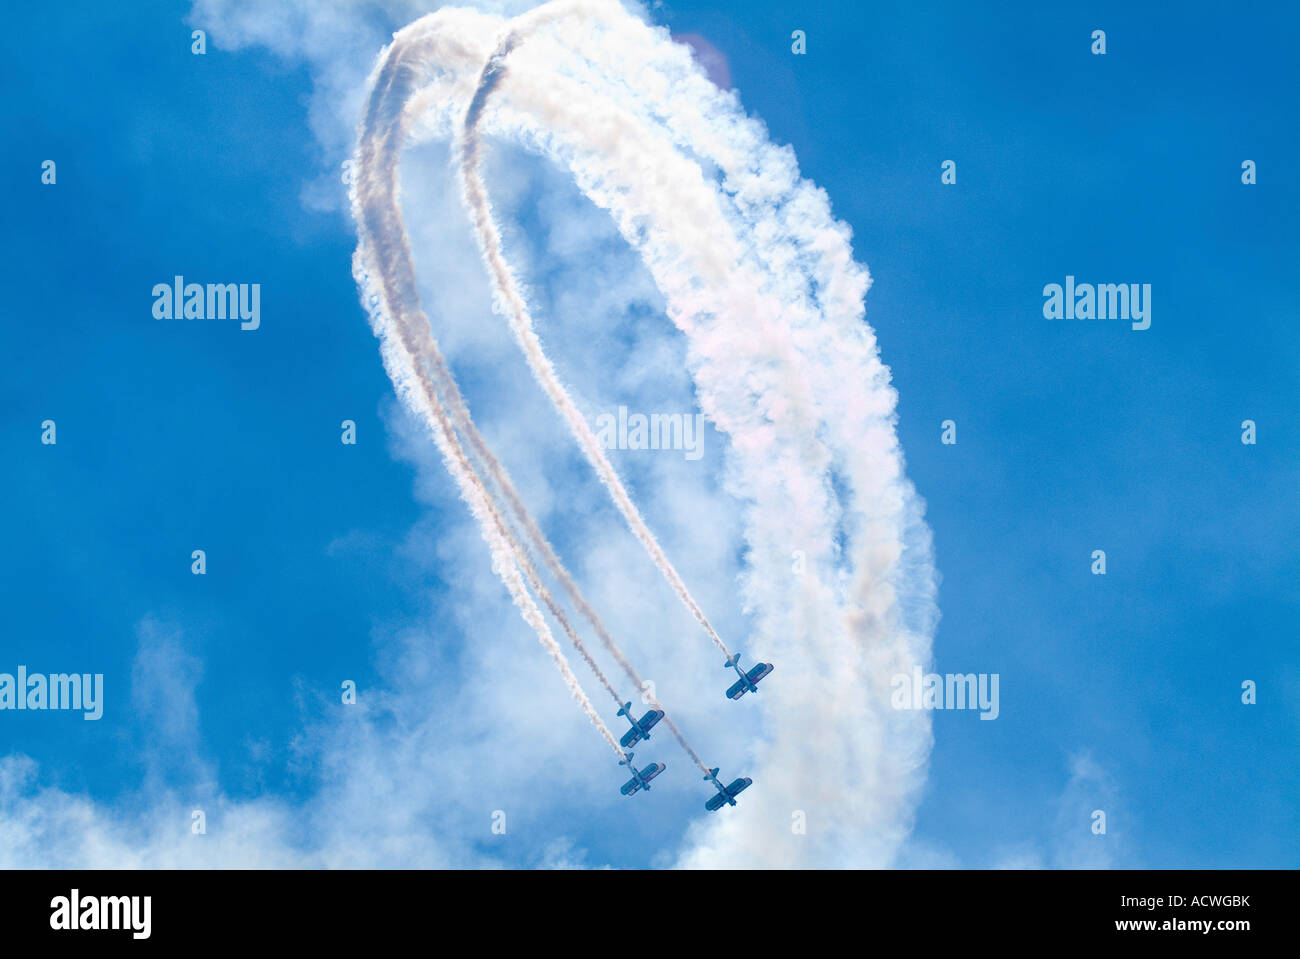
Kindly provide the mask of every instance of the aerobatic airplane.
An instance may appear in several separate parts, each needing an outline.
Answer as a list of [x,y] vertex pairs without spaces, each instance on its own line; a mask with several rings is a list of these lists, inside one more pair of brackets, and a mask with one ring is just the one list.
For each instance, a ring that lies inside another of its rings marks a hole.
[[620,790],[625,796],[630,796],[642,789],[650,790],[649,782],[663,772],[666,768],[663,763],[653,763],[647,766],[639,772],[633,764],[633,753],[625,753],[627,759],[620,761],[620,765],[626,765],[632,773],[632,779],[623,785]]
[[627,702],[617,713],[626,717],[631,724],[632,728],[624,734],[620,741],[621,745],[626,749],[632,747],[643,739],[647,740],[651,737],[649,731],[664,717],[664,710],[656,708],[647,711],[640,720],[633,718],[631,711],[631,703]]
[[734,797],[752,784],[752,779],[746,777],[737,779],[725,788],[717,778],[718,768],[716,767],[711,769],[704,779],[713,783],[720,793],[710,798],[706,803],[706,810],[711,811],[718,811],[725,803],[733,806],[737,805]]
[[736,653],[725,661],[724,667],[733,667],[739,676],[739,680],[726,690],[726,694],[729,699],[738,700],[748,691],[757,692],[757,683],[773,671],[774,666],[769,663],[759,663],[747,673],[739,666],[740,654]]

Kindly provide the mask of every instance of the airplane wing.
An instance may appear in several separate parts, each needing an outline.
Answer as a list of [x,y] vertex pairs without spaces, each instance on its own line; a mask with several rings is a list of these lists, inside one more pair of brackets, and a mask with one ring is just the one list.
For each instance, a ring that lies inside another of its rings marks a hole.
[[726,789],[728,795],[733,798],[749,786],[752,785],[752,779],[745,777],[734,780]]
[[772,664],[768,663],[759,663],[746,674],[751,683],[756,683],[770,673],[774,668]]
[[726,799],[722,794],[718,794],[710,798],[706,803],[706,809],[709,811],[718,811],[726,801]]
[[640,721],[639,725],[643,732],[647,732],[655,726],[664,716],[664,711],[661,709],[653,709],[645,714]]
[[626,796],[630,796],[640,788],[640,784],[634,778],[621,787],[621,793]]
[[642,734],[640,727],[635,727],[630,729],[624,734],[620,740],[620,744],[625,748],[633,746],[641,740]]
[[727,697],[733,700],[737,700],[741,698],[746,690],[745,684],[738,679],[726,692]]
[[667,768],[663,763],[655,763],[642,770],[641,777],[647,782],[655,778]]

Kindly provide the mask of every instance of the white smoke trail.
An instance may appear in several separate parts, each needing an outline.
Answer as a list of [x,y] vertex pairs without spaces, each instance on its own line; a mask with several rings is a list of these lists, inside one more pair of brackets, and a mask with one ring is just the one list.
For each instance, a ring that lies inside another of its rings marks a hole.
[[[367,204],[367,198],[376,194],[397,194],[397,150],[360,151],[353,191],[353,211],[362,237],[352,266],[374,329],[380,338],[385,367],[399,395],[413,412],[423,417],[429,425],[447,467],[479,526],[491,552],[493,566],[521,613],[555,663],[575,700],[619,758],[624,758],[622,748],[593,707],[556,642],[520,576],[521,569],[534,591],[538,592],[615,701],[619,699],[521,550],[462,448],[425,363],[425,356],[437,356],[427,317],[419,307],[413,284],[403,288],[400,263],[409,263],[409,252],[403,256],[404,231],[395,240],[390,211],[381,204]],[[378,133],[375,115],[367,114],[361,142],[371,145],[390,136],[397,145],[405,138],[399,123],[395,132]],[[382,97],[371,106],[382,111],[384,97],[391,93],[393,76],[376,78],[376,93]],[[385,246],[396,243],[396,251]]]
[[[644,683],[585,598],[527,510],[507,474],[478,431],[452,375],[434,341],[422,325],[412,359],[415,364],[430,371],[433,387],[449,411],[453,423],[466,437],[476,457],[500,491],[523,530],[578,609],[592,625],[601,640],[639,690]],[[383,103],[372,99],[361,137],[363,143],[380,145],[358,156],[355,202],[363,214],[362,222],[383,223],[383,246],[389,261],[378,266],[385,278],[394,275],[387,298],[395,302],[413,303],[418,296],[412,287],[402,288],[402,282],[414,280],[402,269],[393,269],[396,261],[409,266],[410,256],[409,241],[397,207],[397,159],[384,151],[399,145],[404,138],[400,115],[389,137],[381,139],[374,117],[383,115]],[[485,498],[492,519],[533,592],[538,595],[611,698],[620,706],[624,703],[540,578],[524,549],[501,519],[477,472],[471,469],[467,478]],[[402,52],[396,50],[373,80],[372,86],[389,97]],[[663,722],[700,770],[708,769],[669,715]],[[370,236],[363,224],[363,241]],[[422,312],[416,319],[426,325]],[[438,403],[437,397],[430,396],[430,403]]]
[[[493,567],[504,583],[525,621],[537,634],[540,642],[552,658],[572,696],[615,753],[622,759],[624,751],[592,705],[519,576],[521,568],[534,591],[539,593],[616,702],[619,698],[587,652],[566,618],[539,580],[534,569],[520,554],[521,550],[475,473],[456,437],[452,425],[429,380],[418,373],[414,378],[421,383],[422,392],[398,386],[409,407],[428,422],[444,460],[472,514],[479,524],[492,556]],[[394,333],[391,325],[381,313],[371,313],[376,332],[385,340],[385,365],[395,382],[402,376],[400,360],[390,359],[391,351],[386,348]],[[365,292],[369,286],[365,266],[357,266],[358,281]],[[399,331],[398,336],[403,348],[410,349],[406,337]]]
[[[516,33],[512,32],[489,58],[467,112],[459,143],[460,169],[466,205],[470,211],[479,245],[499,298],[506,306],[511,328],[537,380],[561,414],[628,525],[676,594],[727,658],[731,654],[641,516],[585,418],[581,415],[542,349],[532,323],[530,312],[502,250],[500,233],[494,221],[478,165],[479,141],[476,124],[499,66],[512,47]],[[543,8],[542,16],[525,16],[520,32],[579,9],[567,3],[552,9]]]
[[[524,504],[506,470],[487,444],[474,422],[452,374],[440,352],[422,357],[432,370],[434,379],[456,426],[466,437],[475,455],[501,494],[527,538],[581,615],[588,621],[606,649],[610,653],[638,691],[645,689],[645,682],[618,645],[598,614],[582,594],[577,584]],[[619,706],[623,703],[547,589],[540,583],[523,547],[511,537],[511,547],[524,565],[526,575],[589,666]],[[702,772],[708,769],[666,709],[662,720],[675,739]],[[381,194],[368,202],[387,205],[393,212],[402,243],[409,253],[409,244],[397,213],[395,196]],[[662,705],[656,698],[651,705],[663,709]]]
[[[474,423],[449,371],[443,369],[442,378],[448,385],[447,391],[452,418],[464,433],[532,545],[580,613],[590,624],[605,648],[610,653],[638,691],[645,689],[645,682],[618,645],[598,614],[582,594],[571,574],[564,565],[524,504],[504,467],[490,450]],[[622,701],[550,595],[540,583],[536,587],[587,663],[620,707]],[[663,721],[677,742],[702,772],[707,772],[708,768],[687,740],[669,713],[664,709]],[[523,547],[516,543],[513,547],[517,553],[526,554]],[[651,703],[652,707],[663,708],[657,699]]]
[[[800,178],[791,151],[770,145],[760,124],[744,116],[735,97],[713,88],[692,63],[688,51],[608,2],[547,5],[545,12],[583,18],[581,29],[529,29],[466,11],[441,11],[400,32],[394,42],[405,49],[413,93],[405,109],[422,137],[454,138],[479,85],[482,66],[508,30],[520,36],[476,121],[484,134],[523,142],[571,170],[582,192],[610,215],[666,296],[669,317],[686,335],[688,363],[704,413],[729,437],[727,486],[745,506],[747,570],[743,594],[763,642],[781,665],[783,680],[761,696],[772,737],[756,755],[760,788],[748,792],[740,807],[696,830],[682,863],[693,865],[885,865],[905,834],[930,743],[927,715],[889,709],[889,678],[927,659],[933,620],[933,571],[918,501],[904,477],[893,425],[895,397],[861,308],[869,277],[852,259],[847,228],[833,219],[824,193]],[[791,550],[805,554],[806,571],[791,575]],[[790,829],[792,812],[806,817],[806,836]]]

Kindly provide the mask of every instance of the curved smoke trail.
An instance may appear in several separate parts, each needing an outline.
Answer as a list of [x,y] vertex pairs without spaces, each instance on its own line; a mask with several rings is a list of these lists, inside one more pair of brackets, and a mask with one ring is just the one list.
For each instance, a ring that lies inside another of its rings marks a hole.
[[[639,692],[645,685],[586,599],[527,510],[502,464],[493,454],[476,427],[453,376],[427,328],[427,318],[419,310],[408,238],[397,206],[398,184],[396,151],[407,135],[401,104],[403,78],[412,48],[393,44],[372,81],[373,93],[359,134],[358,175],[354,182],[354,203],[362,234],[362,247],[382,237],[374,270],[386,281],[381,296],[390,301],[408,304],[411,322],[423,324],[409,352],[411,361],[430,372],[434,391],[429,402],[438,403],[438,397],[505,500],[530,542]],[[488,518],[512,554],[519,569],[615,703],[621,707],[623,702],[553,597],[540,580],[524,548],[501,521],[477,473],[470,469],[464,478],[489,504]],[[666,710],[663,723],[701,772],[708,769]],[[372,286],[369,272],[357,274],[364,291]]]
[[[684,335],[689,369],[704,413],[728,439],[726,487],[742,505],[747,555],[741,595],[783,676],[760,697],[771,737],[753,754],[762,786],[726,815],[694,826],[681,862],[687,865],[881,865],[889,862],[907,830],[931,742],[928,715],[889,708],[890,677],[927,660],[934,621],[934,573],[919,500],[905,478],[894,427],[895,394],[862,310],[869,275],[853,261],[848,228],[834,219],[825,193],[801,177],[791,150],[771,144],[761,124],[745,115],[735,95],[716,90],[695,66],[688,50],[611,2],[552,3],[510,23],[468,10],[442,10],[400,31],[385,56],[400,50],[400,81],[410,95],[403,105],[391,100],[415,138],[455,140],[501,37],[519,37],[481,104],[474,125],[483,135],[522,143],[571,172],[580,190],[611,218],[665,295],[668,316]],[[807,824],[803,834],[791,828],[792,817]],[[363,140],[359,157],[375,148]]]
[[398,392],[410,409],[428,422],[446,464],[479,525],[492,555],[493,565],[525,619],[553,659],[573,697],[620,760],[624,751],[592,706],[521,579],[521,571],[534,591],[538,593],[616,702],[620,700],[523,554],[460,444],[426,364],[426,357],[433,357],[441,368],[441,358],[431,335],[428,318],[420,308],[400,220],[394,208],[381,202],[367,202],[370,197],[396,195],[398,149],[405,135],[400,123],[384,131],[380,119],[390,112],[393,95],[405,100],[395,80],[401,73],[401,52],[393,49],[390,72],[383,83],[376,83],[362,126],[361,143],[378,149],[360,150],[353,193],[354,215],[362,237],[354,260],[354,271],[375,332],[380,337],[385,366]]
[[[629,527],[676,594],[726,658],[732,654],[690,592],[634,504],[592,430],[559,379],[534,330],[530,312],[502,250],[501,236],[492,216],[479,165],[478,120],[494,86],[502,76],[504,62],[515,44],[517,33],[513,31],[504,38],[486,63],[464,120],[463,131],[457,142],[465,201],[475,228],[475,234],[498,297],[506,306],[512,331],[536,378],[570,428],[587,459],[600,478]],[[529,22],[519,30],[532,29],[569,12],[572,6],[567,3],[523,19]]]

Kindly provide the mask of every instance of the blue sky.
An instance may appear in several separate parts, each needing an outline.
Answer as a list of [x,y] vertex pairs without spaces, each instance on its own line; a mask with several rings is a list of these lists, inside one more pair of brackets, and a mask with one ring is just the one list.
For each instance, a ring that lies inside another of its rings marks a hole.
[[[1297,124],[1293,10],[1107,5],[981,7],[677,1],[650,15],[721,50],[744,107],[796,153],[802,174],[824,188],[874,280],[865,305],[898,392],[898,434],[933,537],[940,583],[934,668],[1001,675],[1001,716],[936,711],[928,774],[896,865],[1295,865],[1300,859],[1300,726],[1297,334],[1294,293]],[[307,831],[336,830],[352,805],[403,809],[355,830],[384,865],[384,829],[435,816],[431,864],[667,864],[705,797],[678,755],[678,778],[629,813],[609,757],[572,707],[496,579],[427,437],[397,406],[349,273],[354,236],[337,173],[356,117],[339,115],[330,83],[367,74],[380,41],[411,18],[365,6],[350,33],[329,17],[277,51],[230,5],[130,4],[119,10],[77,3],[19,10],[4,38],[9,296],[1,440],[5,453],[0,601],[8,619],[0,670],[103,672],[106,717],[0,712],[0,756],[30,756],[38,769],[1,804],[86,801],[110,821],[143,822],[168,797],[228,810],[267,803]],[[649,278],[556,169],[502,145],[489,172],[550,350],[589,407],[682,408],[692,391]],[[546,474],[526,487],[558,548],[578,550],[618,520],[558,423],[511,415],[539,399],[489,307],[487,282],[446,251],[470,248],[446,191],[427,196],[447,216],[411,233],[436,318],[463,308],[447,347],[484,431],[516,475]],[[721,512],[699,529],[673,520],[675,504],[725,502],[720,437],[697,468],[676,460],[615,460],[723,628],[739,634],[737,515]],[[628,629],[662,615],[665,632],[691,629],[646,566],[621,566],[634,541],[616,536],[584,555],[583,580]],[[154,321],[150,289],[174,276],[262,284],[262,327]],[[1083,281],[1151,283],[1152,326],[1043,319],[1041,288],[1070,274]],[[710,705],[689,712],[699,741],[733,773],[773,717]],[[581,264],[586,242],[617,266],[621,321],[594,336],[560,321],[607,291]],[[707,669],[706,689],[725,685],[702,637],[680,661],[638,634],[630,642],[651,670]],[[340,680],[354,679],[373,712],[341,715]],[[505,843],[484,830],[486,811],[505,805],[517,825]],[[189,28],[208,23],[208,54],[190,54]],[[1108,810],[1108,836],[1087,831],[1094,808]],[[432,182],[446,157],[411,157]],[[190,575],[192,549],[207,550],[208,575]],[[343,418],[357,422],[358,446],[338,442]],[[57,421],[58,445],[40,445],[42,420]],[[1088,53],[1093,29],[1107,31],[1106,56]],[[1106,550],[1107,575],[1089,574],[1092,550]],[[791,30],[807,32],[808,54],[791,55]],[[958,422],[957,445],[939,443],[944,419]],[[1257,445],[1239,442],[1244,418],[1258,423]],[[57,161],[57,185],[40,184],[44,159]],[[1240,703],[1242,681],[1258,683],[1258,704]],[[1257,162],[1258,185],[1240,183],[1245,159]],[[945,159],[957,162],[957,184],[939,183]]]

